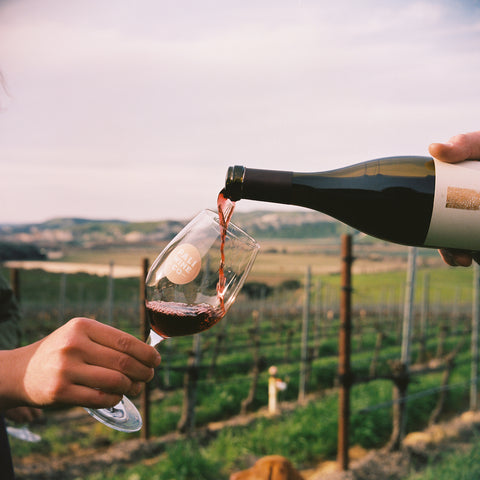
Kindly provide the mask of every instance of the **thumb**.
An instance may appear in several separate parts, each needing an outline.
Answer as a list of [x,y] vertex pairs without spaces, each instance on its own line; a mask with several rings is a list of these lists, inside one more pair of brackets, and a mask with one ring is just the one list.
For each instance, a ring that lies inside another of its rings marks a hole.
[[431,155],[439,160],[450,163],[456,163],[464,160],[473,159],[480,159],[480,131],[463,134],[460,134],[453,137],[446,143],[432,143],[429,147],[429,151]]

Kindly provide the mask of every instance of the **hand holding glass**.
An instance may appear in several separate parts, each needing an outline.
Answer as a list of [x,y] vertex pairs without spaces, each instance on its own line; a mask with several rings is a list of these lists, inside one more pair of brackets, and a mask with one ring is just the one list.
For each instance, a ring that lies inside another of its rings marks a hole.
[[[178,336],[190,335],[201,332],[215,325],[226,313],[235,300],[254,262],[259,246],[255,240],[231,222],[226,230],[219,220],[218,214],[209,210],[204,210],[182,229],[160,254],[151,266],[146,279],[146,309],[151,328],[148,344],[157,346],[164,338]],[[118,430],[127,431],[135,431],[140,429],[142,425],[140,414],[125,396],[120,403],[111,409],[89,410],[90,414],[103,423]]]

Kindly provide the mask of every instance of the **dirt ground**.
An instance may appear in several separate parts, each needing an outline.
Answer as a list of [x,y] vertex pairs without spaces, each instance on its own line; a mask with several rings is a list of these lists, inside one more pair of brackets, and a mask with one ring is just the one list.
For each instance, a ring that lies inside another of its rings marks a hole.
[[[350,470],[346,472],[339,472],[336,462],[325,462],[309,470],[302,470],[305,480],[400,480],[413,471],[420,471],[433,459],[437,459],[447,452],[465,450],[469,448],[480,432],[480,412],[467,412],[462,415],[449,421],[433,426],[422,432],[411,433],[404,439],[404,446],[401,451],[392,453],[383,450],[369,451],[356,447],[350,448]],[[82,479],[88,474],[98,473],[113,464],[129,465],[138,463],[153,464],[158,461],[167,444],[182,439],[179,434],[175,433],[145,441],[136,439],[105,447],[97,446],[89,450],[81,451],[73,457],[57,459],[39,458],[27,458],[15,465],[18,480],[67,480]],[[215,423],[209,433],[214,435],[214,431],[222,427]],[[243,418],[242,422],[247,423],[253,419]]]
[[339,472],[336,462],[327,462],[321,465],[317,469],[302,472],[307,480],[401,480],[411,473],[420,471],[433,461],[440,458],[446,453],[454,451],[467,451],[471,446],[473,441],[478,439],[478,434],[480,430],[480,412],[467,412],[462,415],[451,420],[430,427],[424,431],[411,433],[404,439],[402,451],[394,452],[389,452],[381,450],[366,452],[354,447],[351,450],[351,457],[350,470],[346,472]]

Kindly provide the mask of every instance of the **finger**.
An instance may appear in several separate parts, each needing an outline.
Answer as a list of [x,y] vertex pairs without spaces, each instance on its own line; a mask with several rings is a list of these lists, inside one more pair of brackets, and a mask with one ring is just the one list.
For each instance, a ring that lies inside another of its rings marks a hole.
[[94,342],[126,354],[132,356],[145,365],[149,367],[155,367],[159,365],[161,360],[158,352],[152,347],[133,336],[117,329],[101,323],[94,320],[82,318],[78,318],[73,320],[80,329],[86,332],[90,339]]
[[91,388],[80,385],[74,385],[69,391],[69,395],[65,397],[64,404],[74,404],[89,408],[111,408],[121,401],[123,395],[105,392],[101,390]]
[[429,151],[432,156],[442,161],[450,163],[456,163],[464,160],[473,159],[480,159],[480,131],[457,135],[451,138],[448,143],[432,143],[429,147]]
[[439,252],[442,258],[448,265],[453,266],[458,266],[467,267],[472,264],[472,257],[470,253],[463,251],[459,250],[447,249],[440,249]]
[[[142,391],[143,385],[142,383],[133,383],[131,389],[122,394],[117,394],[113,392],[108,392],[98,389],[94,389],[82,385],[74,386],[72,397],[75,399],[75,404],[78,405],[93,408],[109,408],[115,406],[120,402],[124,395],[131,397],[136,397]],[[68,402],[72,404],[72,401]]]
[[93,343],[83,354],[83,358],[86,363],[108,369],[115,370],[127,376],[134,381],[146,382],[152,379],[154,373],[153,368],[145,365],[134,357],[97,343]]
[[463,160],[460,154],[459,156],[453,144],[445,143],[433,143],[429,145],[429,153],[435,158],[441,161],[449,163],[455,163]]
[[83,364],[74,366],[62,377],[55,379],[50,383],[45,383],[43,393],[45,397],[42,404],[57,405],[72,405],[91,406],[95,408],[112,406],[119,402],[124,394],[137,394],[141,389],[141,385],[137,382],[133,382],[126,376],[115,370],[111,370],[100,367]]
[[102,345],[109,347],[117,351],[128,355],[135,358],[140,362],[149,367],[155,367],[159,365],[160,361],[160,354],[152,347],[141,341],[133,336],[102,324],[102,328],[94,331],[91,339]]
[[130,397],[135,397],[139,395],[143,389],[144,384],[139,382],[134,382],[132,385],[131,389],[127,392],[124,394]]
[[28,423],[31,423],[35,418],[33,410],[27,407],[22,413],[24,418],[24,421]]
[[32,418],[32,421],[34,421],[42,417],[43,413],[44,412],[40,409],[31,407],[30,409],[30,413]]
[[25,407],[25,411],[23,411],[24,419],[25,422],[29,423],[33,422],[39,418],[40,418],[42,414],[42,410],[40,409],[35,408],[31,407]]
[[118,371],[97,366],[91,365],[84,365],[73,369],[69,374],[68,382],[69,382],[68,388],[72,385],[79,385],[100,390],[104,392],[122,395],[128,393],[132,388],[133,383],[130,378]]
[[8,419],[18,423],[23,422],[30,422],[31,420],[30,408],[28,407],[18,407],[11,409],[7,410],[4,414]]

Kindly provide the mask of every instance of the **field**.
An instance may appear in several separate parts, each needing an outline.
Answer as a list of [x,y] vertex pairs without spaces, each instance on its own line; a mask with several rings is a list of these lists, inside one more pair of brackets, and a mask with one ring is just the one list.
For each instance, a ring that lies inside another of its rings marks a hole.
[[[283,454],[301,469],[311,470],[321,463],[335,458],[337,433],[337,366],[339,275],[341,261],[338,244],[285,240],[262,242],[262,250],[249,279],[254,285],[268,287],[268,293],[241,297],[221,325],[196,337],[172,339],[160,346],[163,360],[152,395],[151,440],[145,444],[137,436],[114,432],[96,423],[81,409],[46,411],[43,421],[31,429],[42,435],[42,441],[36,444],[12,440],[19,478],[99,478],[227,479],[231,472],[249,465],[254,458],[271,453]],[[354,326],[352,347],[356,375],[369,375],[379,333],[383,335],[377,371],[388,371],[388,361],[399,357],[407,248],[364,243],[354,245]],[[26,342],[38,339],[73,315],[90,315],[138,335],[138,278],[116,278],[113,283],[106,277],[82,274],[65,276],[33,270],[21,272],[21,301],[25,316]],[[435,252],[422,251],[419,257],[417,303],[421,303],[424,280],[428,275],[430,288],[430,319],[427,352],[430,358],[450,352],[469,330],[472,292],[472,269],[453,269],[444,267]],[[352,443],[366,449],[383,447],[391,435],[391,381],[379,378],[355,385],[352,391]],[[300,344],[305,271],[309,265],[312,270],[312,325],[309,341],[312,356],[309,360],[306,403],[299,403]],[[154,250],[133,249],[129,250],[104,249],[96,251],[71,250],[62,260],[82,264],[138,265],[143,257],[154,259]],[[195,428],[186,435],[178,432],[177,426],[181,417],[187,361],[192,347],[200,351],[196,389]],[[443,416],[468,409],[469,348],[461,351],[451,374],[451,384],[463,385],[449,392]],[[273,417],[266,415],[268,375],[264,367],[276,364],[281,376],[288,384],[287,390],[280,393],[281,414]],[[439,395],[431,394],[409,402],[408,429],[415,430],[425,427]],[[411,387],[412,393],[433,390],[441,383],[441,372],[416,378]],[[261,365],[254,397],[247,413],[240,415],[241,404],[252,387],[254,365]],[[417,328],[413,354],[418,355],[420,342]],[[192,461],[185,465],[186,454]]]
[[[317,240],[313,239],[301,239],[297,240],[289,239],[266,239],[260,241],[261,249],[249,278],[250,281],[262,281],[273,285],[282,280],[296,279],[303,278],[307,266],[311,266],[313,275],[338,273],[340,269],[340,240],[332,239]],[[111,261],[115,266],[139,268],[143,258],[147,258],[152,262],[167,242],[151,247],[142,248],[138,247],[108,247],[92,249],[76,248],[70,247],[65,250],[61,263],[69,263],[107,266]],[[400,246],[378,242],[373,243],[360,241],[355,244],[354,253],[356,260],[354,264],[354,272],[362,273],[399,270],[405,268],[408,248]],[[434,250],[422,249],[419,254],[421,258],[421,263],[425,265],[441,267],[442,262]]]

